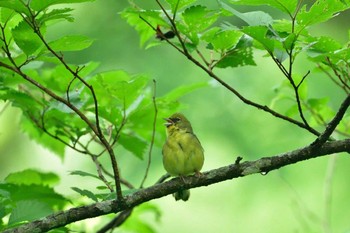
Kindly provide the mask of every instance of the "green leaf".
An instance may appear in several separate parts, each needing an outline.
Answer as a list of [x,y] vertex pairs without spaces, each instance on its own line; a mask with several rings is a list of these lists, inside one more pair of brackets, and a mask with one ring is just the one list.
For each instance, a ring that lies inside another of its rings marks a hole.
[[181,32],[187,36],[191,40],[194,45],[197,45],[199,42],[198,33],[202,32],[203,31],[216,22],[218,18],[218,13],[215,12],[211,10],[208,10],[205,6],[199,5],[195,5],[197,6],[192,6],[188,8],[182,13],[182,17],[184,22],[184,24],[179,24],[178,27]]
[[89,47],[90,47],[93,42],[94,41],[85,36],[79,35],[68,35],[70,36],[65,36],[57,40],[50,42],[49,45],[53,50],[58,51],[77,51],[85,49]]
[[75,187],[71,187],[71,189],[78,193],[82,196],[85,196],[91,199],[96,202],[98,202],[98,200],[96,196],[90,191],[85,189],[83,190],[79,188]]
[[309,26],[313,24],[324,22],[329,20],[335,16],[341,11],[343,11],[350,8],[350,4],[347,4],[339,0],[318,0],[313,3],[313,5],[309,8],[305,4],[301,9],[297,16],[297,20],[298,24],[302,25]]
[[254,11],[243,13],[242,13],[238,11],[226,4],[220,1],[221,2],[219,2],[222,8],[228,11],[239,18],[244,21],[250,26],[254,26],[265,25],[265,26],[272,25],[273,23],[273,18],[268,14],[264,12],[260,11]]
[[200,32],[204,30],[214,23],[217,19],[218,18],[218,14],[214,13],[214,11],[210,10],[207,9],[207,7],[200,5],[195,5],[197,6],[192,6],[186,9],[182,14],[183,19],[187,26],[190,32]]
[[65,8],[63,9],[54,9],[44,14],[39,18],[38,17],[38,21],[40,25],[46,22],[54,20],[64,19],[70,22],[73,22],[74,20],[73,16],[70,14],[67,13],[73,11],[73,9],[69,8]]
[[133,77],[124,71],[118,70],[116,71],[111,71],[98,74],[91,79],[90,82],[93,86],[97,95],[98,100],[101,106],[111,107],[115,108],[118,104],[114,102],[118,101],[120,103],[119,105],[127,108],[131,108],[138,107],[134,105],[137,104],[138,98],[142,98],[145,91],[145,88],[149,81],[148,76],[140,75]]
[[142,159],[145,151],[147,147],[147,143],[140,138],[134,135],[130,134],[126,134],[122,133],[119,139],[119,143],[127,150],[133,153],[137,158]]
[[12,102],[12,106],[17,107],[23,110],[23,111],[27,111],[36,112],[39,107],[39,105],[34,98],[25,93],[17,91],[13,89],[8,88],[0,86],[0,99],[7,101],[7,100]]
[[202,39],[211,44],[216,51],[222,51],[236,46],[243,34],[239,31],[233,30],[221,30],[218,28],[212,28],[203,34]]
[[145,203],[135,208],[134,207],[133,213],[125,222],[121,227],[121,229],[132,232],[154,233],[156,232],[156,231],[149,222],[145,220],[145,215],[148,216],[150,215],[154,217],[156,221],[159,221],[161,216],[161,212],[159,208],[156,205],[148,203]]
[[59,178],[56,174],[49,172],[51,173],[45,173],[41,172],[31,169],[27,169],[22,171],[14,173],[10,173],[5,179],[6,183],[19,184],[17,185],[22,184],[26,185],[35,184],[47,185],[52,186],[58,183],[59,179]]
[[[152,38],[156,38],[156,33],[154,29],[152,28],[157,28],[158,25],[162,26],[166,26],[170,28],[165,20],[161,17],[161,11],[135,10],[131,8],[126,8],[121,14],[122,18],[123,18],[139,33],[140,37],[140,46],[144,46],[145,43]],[[146,24],[149,23],[150,25]]]
[[312,47],[311,45],[308,49],[308,55],[311,57],[315,57],[322,56],[322,58],[331,54],[336,51],[340,50],[342,47],[342,45],[337,41],[331,37],[325,36],[320,36],[322,37],[314,38],[312,40]]
[[0,183],[0,193],[9,192],[11,201],[15,203],[21,201],[39,200],[44,203],[48,204],[52,208],[58,209],[62,209],[67,202],[68,204],[68,200],[61,195],[57,193],[51,188],[47,186],[37,185],[34,184],[30,185],[18,185],[6,183]]
[[288,14],[288,15],[292,15],[295,11],[298,3],[298,0],[232,0],[230,1],[232,4],[243,5],[252,5],[257,6],[264,5],[268,5],[272,7],[276,8]]
[[257,64],[254,62],[252,49],[251,47],[247,47],[245,48],[239,49],[235,49],[231,51],[228,51],[224,56],[216,65],[216,67],[221,68],[234,67],[251,65],[254,66]]
[[260,43],[265,49],[271,53],[274,51],[275,45],[275,41],[270,39],[266,37],[267,34],[269,29],[265,26],[247,26],[242,29],[242,31]]
[[9,219],[8,225],[13,225],[16,223],[26,222],[35,220],[53,213],[52,209],[47,204],[37,200],[31,200],[29,201],[21,201],[16,203],[16,207],[13,209]]
[[8,8],[20,13],[26,13],[24,14],[29,15],[29,11],[26,6],[22,1],[16,0],[0,0],[0,7],[3,7]]
[[320,111],[321,110],[327,105],[329,101],[329,97],[325,97],[323,98],[311,98],[307,100],[307,104],[313,109],[316,111]]
[[61,142],[57,140],[42,132],[32,121],[30,116],[27,117],[29,118],[23,117],[21,123],[21,128],[28,134],[31,139],[33,139],[41,145],[49,149],[57,155],[62,159],[63,159],[65,150],[65,145]]
[[182,8],[186,7],[193,3],[197,1],[198,0],[165,0],[170,4],[172,12],[174,13],[176,9],[177,11],[180,10]]
[[97,176],[93,174],[78,170],[74,170],[76,171],[72,171],[71,170],[70,175],[78,175],[84,177],[92,177],[100,180],[101,179]]
[[21,21],[18,25],[18,26],[13,29],[12,32],[13,37],[18,47],[27,55],[31,55],[35,53],[39,48],[43,47],[43,44],[39,37],[35,34],[33,30],[25,21]]
[[14,10],[6,8],[0,8],[0,22],[3,23],[9,22],[10,19],[15,15],[14,12],[15,14]]
[[176,88],[166,94],[166,95],[159,98],[160,101],[168,101],[166,102],[172,101],[176,101],[181,97],[194,91],[200,88],[207,87],[209,86],[209,82],[199,82],[197,83],[196,83],[188,85],[183,85]]
[[48,0],[42,1],[44,0],[31,0],[30,3],[30,7],[34,10],[38,11],[42,11],[51,6],[59,4],[67,4],[74,3],[91,2],[95,0]]

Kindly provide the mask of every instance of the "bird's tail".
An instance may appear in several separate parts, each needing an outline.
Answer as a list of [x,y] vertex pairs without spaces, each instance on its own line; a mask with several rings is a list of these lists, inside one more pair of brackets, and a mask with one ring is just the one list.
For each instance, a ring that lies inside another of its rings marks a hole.
[[180,200],[187,201],[189,199],[190,195],[190,191],[186,189],[184,190],[182,190],[175,193],[172,195],[174,196],[176,201]]

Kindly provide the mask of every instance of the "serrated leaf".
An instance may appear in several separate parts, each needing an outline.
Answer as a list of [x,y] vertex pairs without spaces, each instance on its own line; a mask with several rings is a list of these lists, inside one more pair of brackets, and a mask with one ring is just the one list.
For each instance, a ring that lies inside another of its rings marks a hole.
[[20,13],[26,13],[24,14],[29,15],[29,11],[26,6],[22,1],[14,0],[0,0],[0,7],[3,7],[8,8]]
[[35,10],[38,11],[42,11],[51,6],[59,4],[66,4],[75,3],[90,2],[95,0],[44,0],[46,1],[40,0],[31,0],[30,3],[30,7]]
[[79,188],[75,187],[71,187],[71,189],[78,193],[82,196],[85,196],[91,199],[96,202],[98,202],[98,200],[96,196],[90,191],[85,189],[83,190]]
[[273,52],[275,48],[275,44],[274,40],[272,40],[266,37],[267,34],[269,29],[265,26],[247,26],[242,29],[242,31],[260,43],[261,43],[266,50],[272,53]]
[[0,183],[0,190],[10,193],[11,202],[12,201],[15,203],[21,201],[26,201],[36,199],[42,202],[47,204],[53,208],[62,209],[65,204],[69,201],[61,195],[57,193],[51,188],[47,186],[37,185],[34,184],[30,185],[19,185],[4,183]]
[[253,26],[266,25],[264,26],[272,25],[273,21],[273,18],[268,14],[264,12],[260,11],[254,11],[243,13],[242,13],[238,11],[226,4],[220,1],[221,2],[219,2],[222,8],[230,12],[234,15],[238,17],[242,20],[246,22],[249,26]]
[[343,2],[339,0],[318,0],[313,3],[313,4],[309,9],[306,4],[301,8],[300,12],[297,15],[297,20],[298,24],[302,25],[309,26],[313,24],[324,22],[328,20],[329,20],[335,16],[341,11],[343,11],[350,8],[350,5]]
[[93,174],[86,172],[78,170],[74,170],[76,171],[72,171],[71,170],[70,175],[77,175],[85,177],[89,176],[87,177],[92,177],[100,180],[101,179],[97,176]]
[[102,106],[109,105],[114,102],[117,101],[127,108],[131,106],[138,98],[144,94],[146,86],[150,79],[147,76],[141,75],[133,77],[124,71],[118,70],[114,70],[116,71],[111,71],[97,74],[96,76],[91,79],[90,83],[94,86],[98,99]]
[[25,93],[17,91],[13,89],[8,88],[4,87],[2,89],[0,84],[0,99],[5,100],[11,101],[13,106],[22,109],[23,111],[27,111],[36,112],[37,109],[36,109],[39,105],[34,98]]
[[74,20],[73,16],[70,14],[68,13],[74,10],[71,8],[65,8],[63,9],[54,9],[49,12],[46,13],[41,16],[38,20],[39,23],[42,24],[49,21],[61,19],[65,19],[70,22],[73,22]]
[[49,45],[53,50],[58,51],[77,51],[85,49],[89,47],[90,47],[93,42],[94,41],[85,36],[79,35],[68,35],[70,36],[65,36],[57,40],[50,42]]
[[28,115],[28,118],[23,118],[21,122],[21,128],[28,134],[31,139],[33,139],[41,145],[47,148],[53,152],[57,155],[62,159],[63,159],[65,150],[65,145],[61,142],[53,138],[48,135],[43,133],[32,121]]
[[200,5],[195,5],[197,6],[192,6],[186,9],[182,14],[183,19],[186,24],[187,25],[190,32],[200,32],[204,30],[217,21],[218,15],[213,12],[215,11],[209,10],[208,11],[207,7]]
[[52,186],[58,183],[59,179],[59,178],[56,174],[49,172],[51,173],[45,173],[41,172],[31,169],[27,169],[19,172],[11,173],[5,178],[6,183],[19,184],[17,185],[22,184],[26,185],[35,184],[47,185]]
[[213,28],[203,34],[202,39],[211,44],[216,51],[221,51],[232,48],[233,47],[238,43],[243,34],[239,31],[231,30],[221,30],[218,28]]
[[35,53],[35,52],[39,50],[39,48],[43,47],[43,44],[39,37],[35,34],[33,29],[24,21],[21,21],[12,31],[12,33],[14,40],[19,48],[27,55],[31,55]]
[[279,1],[273,0],[233,0],[229,1],[233,4],[242,5],[254,5],[258,6],[263,5],[268,5],[272,7],[276,8],[288,14],[288,15],[292,15],[294,13],[298,3],[298,0],[277,0]]
[[[158,24],[159,25],[162,26],[166,26],[168,25],[165,21],[161,16],[161,12],[159,11],[136,10],[135,10],[131,8],[126,8],[121,14],[122,18],[124,18],[128,23],[130,25],[135,28],[135,30],[139,33],[140,37],[140,46],[144,46],[145,43],[152,38],[156,38],[156,33],[152,27],[156,28]],[[150,25],[146,24],[147,21]]]
[[248,47],[246,48],[241,49],[237,49],[230,51],[228,51],[226,55],[217,63],[215,67],[221,68],[234,67],[245,66],[250,65],[254,66],[257,64],[254,62],[252,48]]
[[127,150],[133,153],[137,158],[142,159],[145,151],[148,145],[147,143],[140,138],[134,135],[130,134],[121,134],[120,138],[119,139],[119,143]]
[[198,0],[166,0],[170,5],[173,13],[174,13],[176,9],[177,11],[184,7],[188,6],[193,3],[197,1]]
[[35,220],[53,213],[52,209],[47,204],[40,201],[35,200],[32,200],[28,201],[21,201],[16,203],[16,207],[12,210],[9,220],[8,225],[13,225],[16,223],[31,221]]

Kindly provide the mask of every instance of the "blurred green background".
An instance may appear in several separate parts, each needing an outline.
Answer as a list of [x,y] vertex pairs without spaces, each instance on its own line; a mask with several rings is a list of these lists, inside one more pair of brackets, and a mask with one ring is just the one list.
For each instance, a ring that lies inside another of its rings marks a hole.
[[[192,196],[188,202],[175,202],[171,195],[151,202],[158,206],[162,214],[158,223],[152,215],[143,215],[144,220],[149,222],[157,232],[181,233],[200,232],[204,233],[217,232],[229,233],[258,232],[326,232],[328,225],[335,232],[350,232],[349,168],[350,160],[349,155],[341,154],[334,156],[328,156],[296,164],[271,172],[267,175],[254,175],[191,190]],[[198,90],[180,99],[187,107],[182,111],[190,120],[205,150],[206,158],[203,171],[227,165],[234,162],[237,156],[242,156],[246,160],[254,160],[266,156],[271,156],[307,145],[315,138],[302,129],[245,105],[229,92],[214,82],[212,86]],[[83,34],[95,39],[94,45],[82,53],[67,54],[66,58],[71,62],[78,63],[97,61],[101,63],[99,71],[122,69],[130,73],[144,73],[157,80],[157,96],[161,96],[179,86],[210,80],[208,76],[173,49],[165,45],[146,49],[140,48],[138,34],[117,14],[129,5],[125,1],[99,0],[91,3],[70,6],[75,8],[75,22],[56,24],[48,33],[52,38],[66,34]],[[9,107],[0,114],[0,180],[4,179],[8,173],[30,168],[35,168],[46,172],[52,171],[61,175],[61,183],[55,190],[67,196],[78,196],[70,187],[93,189],[99,183],[93,179],[70,176],[68,171],[77,170],[95,172],[94,164],[88,157],[68,150],[63,160],[36,144],[20,131],[19,121],[21,113],[16,109]],[[276,94],[274,90],[283,80],[283,76],[269,58],[263,58],[263,53],[256,53],[257,66],[222,70],[217,70],[220,76],[250,99],[269,105]],[[314,71],[310,63],[301,56],[294,67],[302,75],[311,69],[311,73],[308,79],[309,97],[330,97],[332,107],[337,108],[343,96],[325,76]],[[324,24],[312,28],[311,32],[316,35],[334,35],[343,43],[348,40],[349,20],[349,13],[345,13]],[[132,180],[138,186],[144,174],[145,161],[141,161],[120,149],[118,154],[123,178]],[[164,172],[161,161],[161,148],[155,148],[149,178],[146,184],[151,186]],[[92,232],[101,220],[97,218],[77,224],[84,225],[86,232]],[[218,7],[214,1],[202,1],[208,3],[214,9]],[[154,1],[148,2],[149,6],[155,7]],[[331,202],[325,197],[331,193]],[[282,110],[284,102],[280,102],[280,107]],[[106,157],[104,162],[108,165],[109,161]]]

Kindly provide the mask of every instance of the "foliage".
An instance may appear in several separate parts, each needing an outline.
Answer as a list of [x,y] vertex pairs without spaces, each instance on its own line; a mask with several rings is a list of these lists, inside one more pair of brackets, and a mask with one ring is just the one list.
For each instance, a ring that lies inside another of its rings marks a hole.
[[[160,116],[167,116],[181,108],[179,98],[200,88],[209,87],[208,81],[179,87],[161,97],[156,94],[157,83],[146,74],[133,74],[120,70],[98,72],[98,62],[82,64],[69,64],[64,57],[67,52],[76,52],[89,48],[94,40],[82,35],[65,35],[51,39],[48,30],[55,23],[75,20],[72,14],[73,9],[57,4],[86,2],[90,0],[53,0],[49,1],[33,0],[8,1],[0,0],[0,99],[8,102],[22,111],[21,128],[34,140],[64,158],[65,148],[70,148],[89,157],[97,168],[96,174],[76,170],[72,174],[100,180],[103,184],[97,192],[76,187],[71,188],[77,193],[95,202],[117,198],[122,201],[122,196],[132,193],[140,187],[133,187],[128,181],[121,178],[116,154],[121,146],[137,159],[150,161],[153,145],[160,147],[165,139]],[[327,97],[317,98],[309,97],[308,92],[314,86],[308,86],[307,80],[312,71],[323,72],[336,84],[344,95],[350,95],[349,64],[350,60],[349,41],[343,44],[328,36],[314,36],[309,32],[310,27],[332,19],[337,14],[350,8],[349,1],[332,0],[319,0],[309,6],[298,0],[267,1],[257,0],[232,0],[227,3],[219,0],[216,10],[194,0],[167,0],[162,3],[158,0],[159,9],[148,10],[134,4],[122,12],[121,16],[139,33],[141,46],[149,47],[167,44],[175,49],[246,104],[264,111],[276,117],[302,128],[316,136],[324,135],[318,130],[323,128],[337,115],[337,109],[332,108]],[[55,192],[53,188],[59,179],[58,175],[32,170],[11,173],[0,185],[0,230],[35,220],[66,208],[74,201]],[[257,65],[256,56],[262,52],[277,66],[284,78],[275,90],[277,94],[269,106],[252,101],[220,78],[217,70]],[[136,232],[154,232],[153,228],[141,219],[142,213],[151,212],[158,218],[161,214],[155,206],[147,204],[135,210],[134,215],[125,222],[124,229]],[[278,18],[260,10],[241,12],[236,9],[237,5],[259,6],[263,4],[267,5],[283,15]],[[301,56],[305,56],[315,65],[304,73],[295,72],[295,64]],[[350,131],[348,123],[340,119],[330,129],[349,137]],[[99,159],[105,154],[110,157],[112,167],[104,168]],[[232,18],[237,18],[244,22],[243,27],[230,24]],[[121,184],[129,190],[121,190]],[[171,37],[166,36],[166,32],[171,32]],[[146,179],[148,173],[140,175]],[[344,111],[344,118],[350,117]]]

